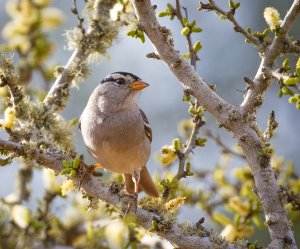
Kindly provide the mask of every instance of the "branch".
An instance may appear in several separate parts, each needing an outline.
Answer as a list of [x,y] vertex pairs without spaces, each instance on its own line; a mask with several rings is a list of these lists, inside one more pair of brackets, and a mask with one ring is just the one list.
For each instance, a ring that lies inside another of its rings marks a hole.
[[272,76],[269,72],[271,72],[275,62],[279,55],[286,50],[285,46],[287,46],[287,35],[300,13],[300,0],[295,0],[286,15],[280,27],[282,30],[274,39],[272,43],[267,47],[256,75],[253,81],[254,85],[247,93],[246,97],[241,105],[243,109],[243,113],[246,114],[250,112],[256,111],[260,104],[257,103],[257,96],[262,96],[268,87]]
[[[206,230],[197,230],[196,226],[194,226],[193,232],[184,232],[178,223],[171,223],[169,229],[164,231],[154,231],[160,236],[180,248],[198,249],[211,248],[218,248],[239,249],[243,247],[234,244],[230,244],[214,234]],[[1,139],[0,140],[0,148],[17,154],[19,156],[23,156],[31,160],[35,160],[40,164],[51,169],[59,173],[63,170],[62,161],[64,160],[71,161],[63,154],[58,151],[54,151],[50,153],[44,153],[41,151],[28,151],[28,148],[24,145]],[[81,183],[82,177],[79,173],[77,176],[71,179],[79,186],[81,184],[81,186],[88,196],[94,197],[107,203],[113,206],[120,211],[120,195],[112,192],[110,187],[100,181],[95,177],[91,176]],[[152,227],[152,220],[160,221],[163,217],[138,207],[136,213],[136,221],[138,225],[148,230]],[[84,174],[89,169],[82,161],[78,171]]]
[[[198,59],[197,55],[194,50],[193,47],[193,45],[191,37],[191,33],[189,33],[186,37],[188,43],[188,47],[191,58],[191,64],[196,70],[196,63]],[[183,28],[185,26],[182,20],[183,18],[181,10],[182,6],[181,8],[180,0],[176,0],[176,15],[180,22]]]
[[238,157],[245,160],[245,156],[241,154],[236,152],[224,144],[221,139],[219,135],[215,135],[209,130],[208,129],[205,133],[205,135],[209,137],[214,140],[216,144],[220,146],[222,149],[222,153],[226,154],[230,154],[234,156]]
[[216,11],[215,12],[220,15],[221,15],[231,22],[233,26],[233,28],[236,32],[240,33],[246,38],[248,43],[250,43],[259,48],[259,50],[261,49],[261,45],[262,45],[259,40],[252,35],[247,32],[246,30],[241,27],[234,17],[234,13],[231,11],[226,12],[224,10],[217,6],[213,0],[209,0],[209,4],[205,4],[201,2],[199,3],[199,7],[198,9],[199,11],[203,9]]
[[69,59],[67,63],[63,69],[60,73],[46,97],[44,101],[45,105],[55,111],[61,109],[64,105],[64,100],[68,97],[69,93],[70,84],[74,78],[74,74],[70,73],[71,69],[76,69],[81,63],[85,62],[91,53],[95,51],[89,47],[92,43],[91,41],[98,39],[97,43],[106,33],[102,31],[102,27],[99,26],[97,22],[99,19],[104,17],[109,18],[109,11],[114,5],[115,1],[111,0],[96,0],[94,4],[94,17],[87,34],[83,34],[83,46],[77,47]]
[[[209,112],[226,128],[231,131],[243,149],[246,158],[253,171],[257,192],[261,200],[272,243],[273,248],[281,248],[285,246],[292,248],[297,248],[293,234],[288,222],[287,216],[278,195],[278,188],[274,174],[268,158],[260,156],[264,145],[249,123],[243,116],[240,108],[231,105],[225,101],[209,88],[208,84],[199,76],[198,76],[193,68],[187,61],[183,60],[179,54],[174,48],[171,40],[165,27],[161,27],[157,21],[153,8],[149,0],[131,0],[141,26],[151,41],[162,61],[164,61],[184,88],[188,89],[201,105]],[[274,54],[280,53],[280,49],[279,42],[274,41],[268,50],[269,57],[275,58]],[[296,0],[287,15],[295,15],[295,9],[300,9],[299,0]],[[288,17],[281,23],[287,32],[291,26],[291,22],[286,20],[296,19]],[[248,95],[250,91],[253,96],[253,90],[249,90]],[[276,47],[279,51],[273,52]]]
[[184,177],[186,177],[186,173],[188,173],[184,170],[186,161],[188,157],[193,150],[197,145],[196,143],[198,132],[199,134],[199,129],[206,123],[203,121],[201,116],[196,116],[194,122],[194,126],[190,136],[189,141],[187,144],[187,146],[184,150],[183,152],[178,152],[177,155],[179,162],[178,171],[175,177],[176,178],[179,180]]

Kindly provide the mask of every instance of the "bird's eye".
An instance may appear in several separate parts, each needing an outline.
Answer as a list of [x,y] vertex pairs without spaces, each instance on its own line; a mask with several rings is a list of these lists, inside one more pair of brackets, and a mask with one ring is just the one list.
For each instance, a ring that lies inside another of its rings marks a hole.
[[120,85],[121,85],[125,84],[125,80],[121,78],[120,78],[116,80],[116,83]]

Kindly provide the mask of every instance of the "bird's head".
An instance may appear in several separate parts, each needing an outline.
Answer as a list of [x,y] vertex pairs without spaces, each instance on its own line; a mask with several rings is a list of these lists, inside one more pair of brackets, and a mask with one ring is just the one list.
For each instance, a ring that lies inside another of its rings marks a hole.
[[124,107],[137,104],[137,98],[141,90],[142,90],[150,85],[144,82],[137,76],[131,73],[125,72],[114,72],[107,76],[102,80],[100,84],[101,92],[101,96],[107,99],[110,99],[110,104],[116,104],[123,105]]

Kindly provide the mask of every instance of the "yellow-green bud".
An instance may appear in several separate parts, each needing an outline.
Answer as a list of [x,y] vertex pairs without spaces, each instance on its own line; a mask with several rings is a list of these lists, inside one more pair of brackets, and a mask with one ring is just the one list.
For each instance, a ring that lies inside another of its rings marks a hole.
[[298,100],[296,104],[296,108],[299,109],[300,109],[300,100]]
[[76,175],[76,171],[72,169],[69,174],[70,177],[75,177]]
[[286,95],[290,95],[293,96],[294,94],[294,93],[290,88],[286,87],[282,87],[281,92],[282,90],[282,93]]
[[291,86],[295,85],[300,82],[300,78],[298,77],[289,77],[291,78],[287,78],[286,81],[285,79],[283,83],[286,85],[290,85]]
[[182,56],[186,59],[190,59],[191,57],[191,55],[189,54],[183,54]]
[[69,174],[70,173],[72,169],[70,168],[66,168],[62,170],[61,173],[61,174],[66,175],[64,174]]
[[182,101],[189,101],[191,99],[190,95],[184,95],[182,99]]
[[185,27],[181,30],[181,33],[184,37],[185,36],[189,35],[191,31],[189,27]]
[[188,112],[193,115],[196,115],[197,113],[197,111],[191,106],[190,108],[189,106]]
[[170,11],[168,10],[164,11],[162,11],[158,13],[158,17],[162,17],[169,16],[170,15]]
[[80,163],[80,158],[76,157],[73,161],[72,165],[73,163],[72,167],[73,166],[74,169],[77,169],[79,167]]
[[188,171],[189,172],[191,168],[191,164],[192,163],[188,162],[186,164],[186,171]]
[[299,57],[296,64],[296,73],[299,78],[300,76],[300,57]]
[[193,44],[193,49],[196,53],[200,51],[202,47],[201,43],[199,42],[201,41],[196,41],[194,45]]
[[296,103],[297,102],[299,98],[295,95],[293,96],[288,99],[289,103]]
[[193,106],[195,105],[195,102],[191,99],[190,98],[189,103],[192,107]]
[[264,38],[265,37],[270,33],[270,29],[268,28],[266,28],[263,32],[262,34]]
[[197,138],[196,141],[196,145],[202,147],[204,147],[206,142],[207,142],[207,139],[205,138]]
[[189,26],[193,28],[195,26],[196,22],[194,19],[189,25]]
[[290,69],[289,64],[289,59],[287,58],[283,61],[282,66],[283,68],[287,70],[289,70]]
[[173,146],[175,151],[180,151],[182,147],[182,144],[181,139],[177,138],[173,140]]
[[182,18],[182,21],[185,27],[186,26],[188,25],[187,18],[183,17],[185,18]]
[[64,160],[63,159],[62,165],[66,168],[68,168],[72,166],[68,161]]
[[174,10],[174,7],[169,3],[167,3],[167,8],[171,10]]

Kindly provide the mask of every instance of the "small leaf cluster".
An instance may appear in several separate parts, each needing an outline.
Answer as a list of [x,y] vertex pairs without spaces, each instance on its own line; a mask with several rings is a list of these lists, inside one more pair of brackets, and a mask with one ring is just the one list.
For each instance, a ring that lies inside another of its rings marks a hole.
[[158,13],[158,15],[157,13],[158,17],[162,17],[169,16],[170,20],[173,20],[176,15],[176,11],[172,4],[168,3],[167,5],[167,9]]
[[198,33],[202,32],[202,28],[198,27],[196,27],[196,21],[194,20],[190,22],[189,22],[187,18],[183,17],[185,18],[182,18],[183,27],[181,31],[181,33],[183,36],[187,36],[191,34],[192,33]]
[[185,94],[182,99],[182,101],[185,101],[189,103],[190,107],[189,107],[188,111],[193,117],[200,116],[198,117],[203,117],[205,109],[201,106],[196,105],[195,101],[193,100],[192,99],[190,95],[189,94]]
[[145,37],[144,32],[141,28],[139,24],[137,19],[133,16],[129,16],[126,20],[126,21],[128,25],[128,30],[126,34],[128,35],[126,36],[131,36],[131,37],[140,39],[140,40],[143,44],[145,41]]
[[[264,29],[264,31],[262,32],[257,32],[259,31],[253,32],[249,26],[246,30],[248,34],[252,35],[253,36],[259,40],[260,42],[266,44],[264,45],[268,45],[271,44],[272,40],[269,36],[270,32],[270,29],[268,28]],[[247,43],[249,42],[247,38],[245,41]]]
[[65,160],[63,160],[62,164],[64,168],[61,172],[62,175],[69,175],[71,177],[75,177],[77,173],[78,172],[76,172],[79,167],[80,163],[80,158],[78,157],[76,157],[73,161],[69,162]]
[[289,60],[285,59],[282,64],[282,68],[280,70],[282,74],[283,80],[279,81],[280,87],[280,89],[277,96],[282,97],[283,95],[287,95],[290,96],[288,100],[290,104],[295,104],[296,108],[300,110],[300,94],[295,92],[300,84],[300,56],[295,66],[295,68],[294,72],[288,72],[292,69],[289,64]]
[[234,14],[237,8],[238,9],[240,6],[240,2],[236,2],[235,4],[232,0],[229,0],[228,3],[229,6],[232,13]]

